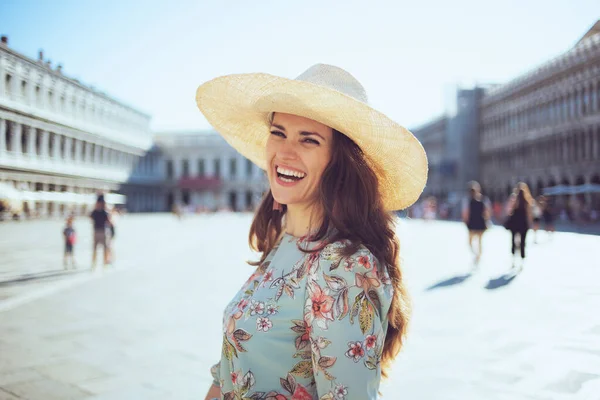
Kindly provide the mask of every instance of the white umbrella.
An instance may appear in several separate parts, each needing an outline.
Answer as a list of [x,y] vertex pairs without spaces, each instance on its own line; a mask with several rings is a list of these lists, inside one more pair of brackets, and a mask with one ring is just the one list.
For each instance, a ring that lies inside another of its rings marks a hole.
[[544,188],[543,193],[545,195],[558,195],[571,194],[572,192],[572,187],[567,185],[558,185],[552,187]]
[[126,202],[126,196],[120,194],[110,193],[106,193],[105,198],[106,202],[110,204],[125,204]]
[[585,184],[574,187],[573,189],[575,194],[586,193],[600,193],[600,184]]

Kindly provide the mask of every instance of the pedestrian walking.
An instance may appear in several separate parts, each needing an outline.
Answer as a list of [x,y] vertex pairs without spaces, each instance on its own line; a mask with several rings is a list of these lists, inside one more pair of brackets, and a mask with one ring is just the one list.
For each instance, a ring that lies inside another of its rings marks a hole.
[[76,240],[76,234],[75,230],[73,226],[74,217],[72,215],[67,218],[65,227],[62,231],[65,245],[64,250],[63,265],[66,270],[68,267],[69,261],[73,269],[76,268],[76,264],[73,253],[74,253],[74,247]]
[[230,75],[209,81],[198,88],[196,101],[210,124],[238,151],[266,171],[270,188],[256,211],[249,235],[251,247],[261,254],[255,270],[224,311],[222,358],[212,369],[214,382],[205,398],[324,399],[368,400],[377,398],[381,377],[387,377],[390,365],[402,347],[410,310],[399,263],[399,244],[395,232],[393,211],[407,208],[417,200],[426,182],[427,160],[422,146],[410,132],[368,105],[365,90],[353,76],[339,68],[319,63],[294,80],[263,74]]
[[93,246],[92,265],[92,269],[95,269],[96,265],[97,250],[100,245],[103,251],[103,263],[104,267],[110,264],[110,259],[109,238],[106,231],[111,227],[111,219],[106,207],[106,203],[103,195],[99,195],[94,210],[90,215],[93,225]]
[[513,255],[513,269],[518,267],[515,259],[516,253],[516,247],[520,248],[521,263],[518,266],[519,270],[522,270],[524,265],[527,233],[532,224],[532,206],[534,201],[531,195],[527,183],[520,182],[515,189],[509,200],[508,211],[508,216],[504,226],[511,231],[511,251]]
[[468,238],[469,246],[474,256],[474,265],[477,266],[480,262],[482,251],[482,238],[490,220],[491,214],[491,204],[488,198],[482,195],[481,191],[481,187],[479,183],[472,180],[469,184],[469,196],[463,200],[462,213],[462,218],[466,225],[468,230]]

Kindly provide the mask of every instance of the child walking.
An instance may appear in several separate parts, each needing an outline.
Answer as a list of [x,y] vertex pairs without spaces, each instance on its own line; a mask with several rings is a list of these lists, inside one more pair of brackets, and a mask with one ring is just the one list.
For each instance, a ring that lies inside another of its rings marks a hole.
[[69,216],[66,222],[66,226],[63,231],[63,235],[65,240],[65,249],[63,263],[65,269],[69,268],[68,267],[68,262],[70,258],[72,268],[76,268],[76,264],[73,255],[73,248],[76,240],[76,236],[75,231],[73,227],[73,216]]

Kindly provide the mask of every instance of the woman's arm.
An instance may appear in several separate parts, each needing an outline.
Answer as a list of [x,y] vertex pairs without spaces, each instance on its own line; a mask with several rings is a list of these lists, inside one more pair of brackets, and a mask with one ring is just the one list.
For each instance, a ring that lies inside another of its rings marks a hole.
[[219,362],[212,366],[210,370],[213,380],[205,399],[206,400],[221,399],[221,390],[219,385],[220,369],[220,362]]
[[380,362],[382,357],[384,338],[386,332],[382,322],[387,314],[391,301],[391,287],[385,285],[380,278],[387,280],[387,273],[380,271],[378,263],[367,249],[362,248],[355,254],[337,263],[322,259],[317,262],[319,266],[314,273],[309,275],[306,293],[304,323],[310,328],[307,346],[309,354],[302,357],[306,361],[299,361],[294,370],[313,374],[318,398],[334,399],[339,396],[347,400],[376,400],[381,376]]
[[219,387],[214,385],[212,383],[207,394],[205,398],[205,400],[221,399],[221,391]]

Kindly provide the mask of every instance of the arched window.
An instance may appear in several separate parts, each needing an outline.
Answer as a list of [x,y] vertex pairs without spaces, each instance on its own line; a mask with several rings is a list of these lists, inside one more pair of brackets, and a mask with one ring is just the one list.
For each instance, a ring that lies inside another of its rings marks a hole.
[[38,107],[40,107],[42,103],[41,88],[39,85],[36,85],[35,90],[35,102]]
[[21,92],[20,94],[23,100],[26,100],[27,98],[27,81],[23,80],[21,82]]
[[54,110],[54,94],[52,90],[49,90],[48,93],[48,108],[52,110],[53,108]]
[[11,97],[12,91],[12,75],[7,73],[5,76],[5,93],[6,97]]

